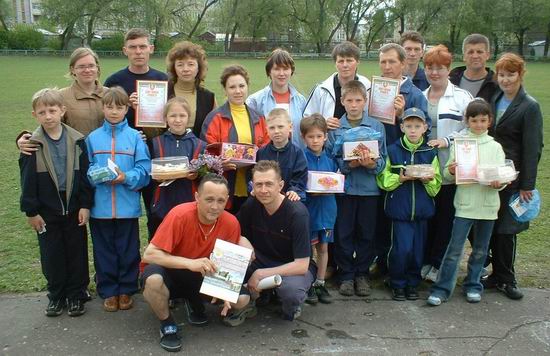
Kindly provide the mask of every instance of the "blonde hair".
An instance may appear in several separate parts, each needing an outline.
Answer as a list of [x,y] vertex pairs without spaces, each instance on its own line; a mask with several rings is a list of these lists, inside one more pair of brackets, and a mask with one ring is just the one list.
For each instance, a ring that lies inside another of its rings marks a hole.
[[266,122],[268,122],[276,118],[281,117],[285,118],[288,122],[288,123],[292,123],[291,117],[290,116],[287,110],[280,108],[275,108],[269,112],[266,118]]
[[46,88],[42,89],[35,93],[32,97],[32,107],[34,111],[37,106],[41,105],[50,106],[57,106],[61,108],[63,107],[63,97],[61,93],[58,88]]
[[70,79],[74,79],[74,76],[72,72],[77,61],[89,55],[93,57],[97,68],[97,75],[99,79],[101,71],[100,72],[99,58],[97,54],[91,49],[86,47],[81,47],[74,50],[71,55],[69,61],[69,72],[65,76]]
[[182,97],[172,97],[165,105],[163,111],[163,117],[165,117],[166,118],[170,109],[174,104],[178,104],[182,106],[189,116],[191,115],[191,109],[188,102]]

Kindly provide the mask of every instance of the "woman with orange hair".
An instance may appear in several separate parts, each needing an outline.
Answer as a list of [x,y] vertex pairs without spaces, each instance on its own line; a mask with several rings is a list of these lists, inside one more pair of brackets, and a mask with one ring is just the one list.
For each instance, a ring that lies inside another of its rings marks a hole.
[[516,250],[517,234],[528,229],[529,223],[519,223],[512,218],[508,208],[510,197],[514,194],[519,192],[520,199],[524,201],[531,201],[536,182],[538,163],[542,152],[543,142],[542,116],[539,104],[534,98],[527,94],[523,87],[523,80],[525,73],[525,61],[517,55],[512,53],[504,53],[495,64],[496,76],[499,88],[493,97],[491,102],[495,116],[495,123],[489,132],[502,146],[507,159],[513,160],[515,167],[520,173],[517,179],[500,192],[500,207],[498,220],[496,221],[491,242],[492,261],[493,271],[485,283],[486,288],[496,287],[511,299],[521,299],[524,295],[517,287],[514,266]]
[[[449,76],[452,59],[452,55],[444,45],[438,45],[427,51],[423,58],[425,72],[430,86],[423,92],[428,102],[428,113],[432,121],[432,127],[428,143],[431,146],[438,147],[438,157],[442,173],[449,157],[449,146],[454,136],[465,127],[463,120],[464,112],[472,97],[470,93],[450,83]],[[453,203],[456,187],[453,181],[444,178],[439,194],[435,197],[436,213],[429,225],[428,237],[425,254],[425,264],[421,274],[427,279],[435,281],[440,266],[448,244],[450,240],[455,211]]]

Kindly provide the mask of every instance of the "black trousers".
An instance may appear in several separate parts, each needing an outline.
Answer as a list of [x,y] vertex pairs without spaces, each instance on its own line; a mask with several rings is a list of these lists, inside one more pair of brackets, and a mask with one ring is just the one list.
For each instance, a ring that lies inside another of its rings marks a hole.
[[40,252],[42,271],[47,281],[48,296],[50,300],[58,300],[66,298],[73,299],[85,299],[85,287],[89,281],[88,270],[87,245],[87,239],[86,228],[83,226],[78,226],[78,213],[76,212],[67,216],[57,216],[43,217],[46,223],[46,232],[42,234],[37,234]]
[[492,265],[493,269],[492,276],[499,283],[516,284],[514,264],[516,255],[517,235],[515,234],[493,234],[491,238],[490,249],[492,253]]

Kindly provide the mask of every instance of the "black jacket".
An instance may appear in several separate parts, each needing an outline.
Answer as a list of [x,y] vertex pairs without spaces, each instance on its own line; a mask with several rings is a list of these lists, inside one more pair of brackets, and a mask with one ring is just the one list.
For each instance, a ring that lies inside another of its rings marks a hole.
[[50,216],[61,216],[76,212],[82,208],[90,209],[93,202],[93,190],[86,176],[89,164],[84,137],[80,133],[66,125],[62,124],[66,133],[66,138],[68,147],[67,154],[66,172],[67,180],[66,184],[67,188],[65,199],[60,196],[57,182],[57,178],[44,132],[41,126],[36,129],[32,136],[31,140],[40,144],[39,149],[31,155],[20,154],[19,162],[22,192],[20,202],[21,211],[25,212],[28,218],[39,214],[44,218]]
[[[491,69],[486,67],[488,73],[476,97],[480,97],[489,102],[497,90],[498,86],[496,82],[496,77],[493,81],[494,73]],[[460,87],[460,82],[463,76],[466,69],[466,66],[455,67],[449,74],[449,79],[451,82],[453,84]]]
[[[536,181],[538,163],[541,156],[543,145],[543,119],[539,104],[535,99],[526,93],[522,86],[519,91],[497,124],[489,129],[489,134],[493,136],[502,146],[507,158],[513,160],[515,167],[520,173],[518,179],[510,184],[506,189],[510,189],[515,190],[519,189],[529,191],[534,189]],[[503,93],[499,88],[491,101],[493,112],[496,112],[496,103],[502,97]]]

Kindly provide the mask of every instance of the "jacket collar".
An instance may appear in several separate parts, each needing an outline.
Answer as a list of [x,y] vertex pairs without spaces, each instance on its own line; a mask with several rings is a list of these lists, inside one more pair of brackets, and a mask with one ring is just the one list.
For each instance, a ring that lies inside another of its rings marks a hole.
[[288,143],[283,147],[281,148],[276,148],[271,140],[270,142],[267,147],[268,147],[269,150],[276,153],[277,152],[284,152],[288,151],[291,147],[292,145],[292,141],[289,139]]
[[122,121],[116,124],[112,124],[105,119],[104,120],[102,127],[106,130],[110,132],[112,130],[120,131],[128,127],[128,123],[126,118],[125,117]]
[[[341,118],[340,121],[341,128],[350,129],[352,128],[348,120],[347,115],[348,114],[344,114]],[[369,120],[369,116],[365,113],[363,113],[363,117],[360,124],[358,125],[361,126],[372,127],[370,123],[368,122]]]
[[[513,113],[523,101],[527,94],[524,89],[522,85],[514,98],[498,122],[496,126],[499,126],[504,121],[512,115]],[[498,87],[498,91],[495,97],[493,110],[496,112],[496,102],[501,99],[504,95],[503,91]]]
[[400,93],[405,94],[409,94],[412,89],[413,84],[411,79],[407,77],[403,77],[399,88]]
[[78,100],[85,99],[89,98],[96,99],[97,97],[102,98],[104,89],[102,85],[100,84],[98,80],[96,80],[95,83],[95,88],[91,95],[85,92],[77,81],[74,81],[72,85],[71,84],[71,89],[74,94],[75,98]]
[[[228,101],[226,101],[223,105],[219,107],[219,112],[222,118],[229,120],[232,120],[230,105]],[[253,125],[251,126],[254,126],[259,123],[260,119],[260,118],[259,114],[249,108],[249,106],[245,103],[245,107],[247,111],[249,117]]]

